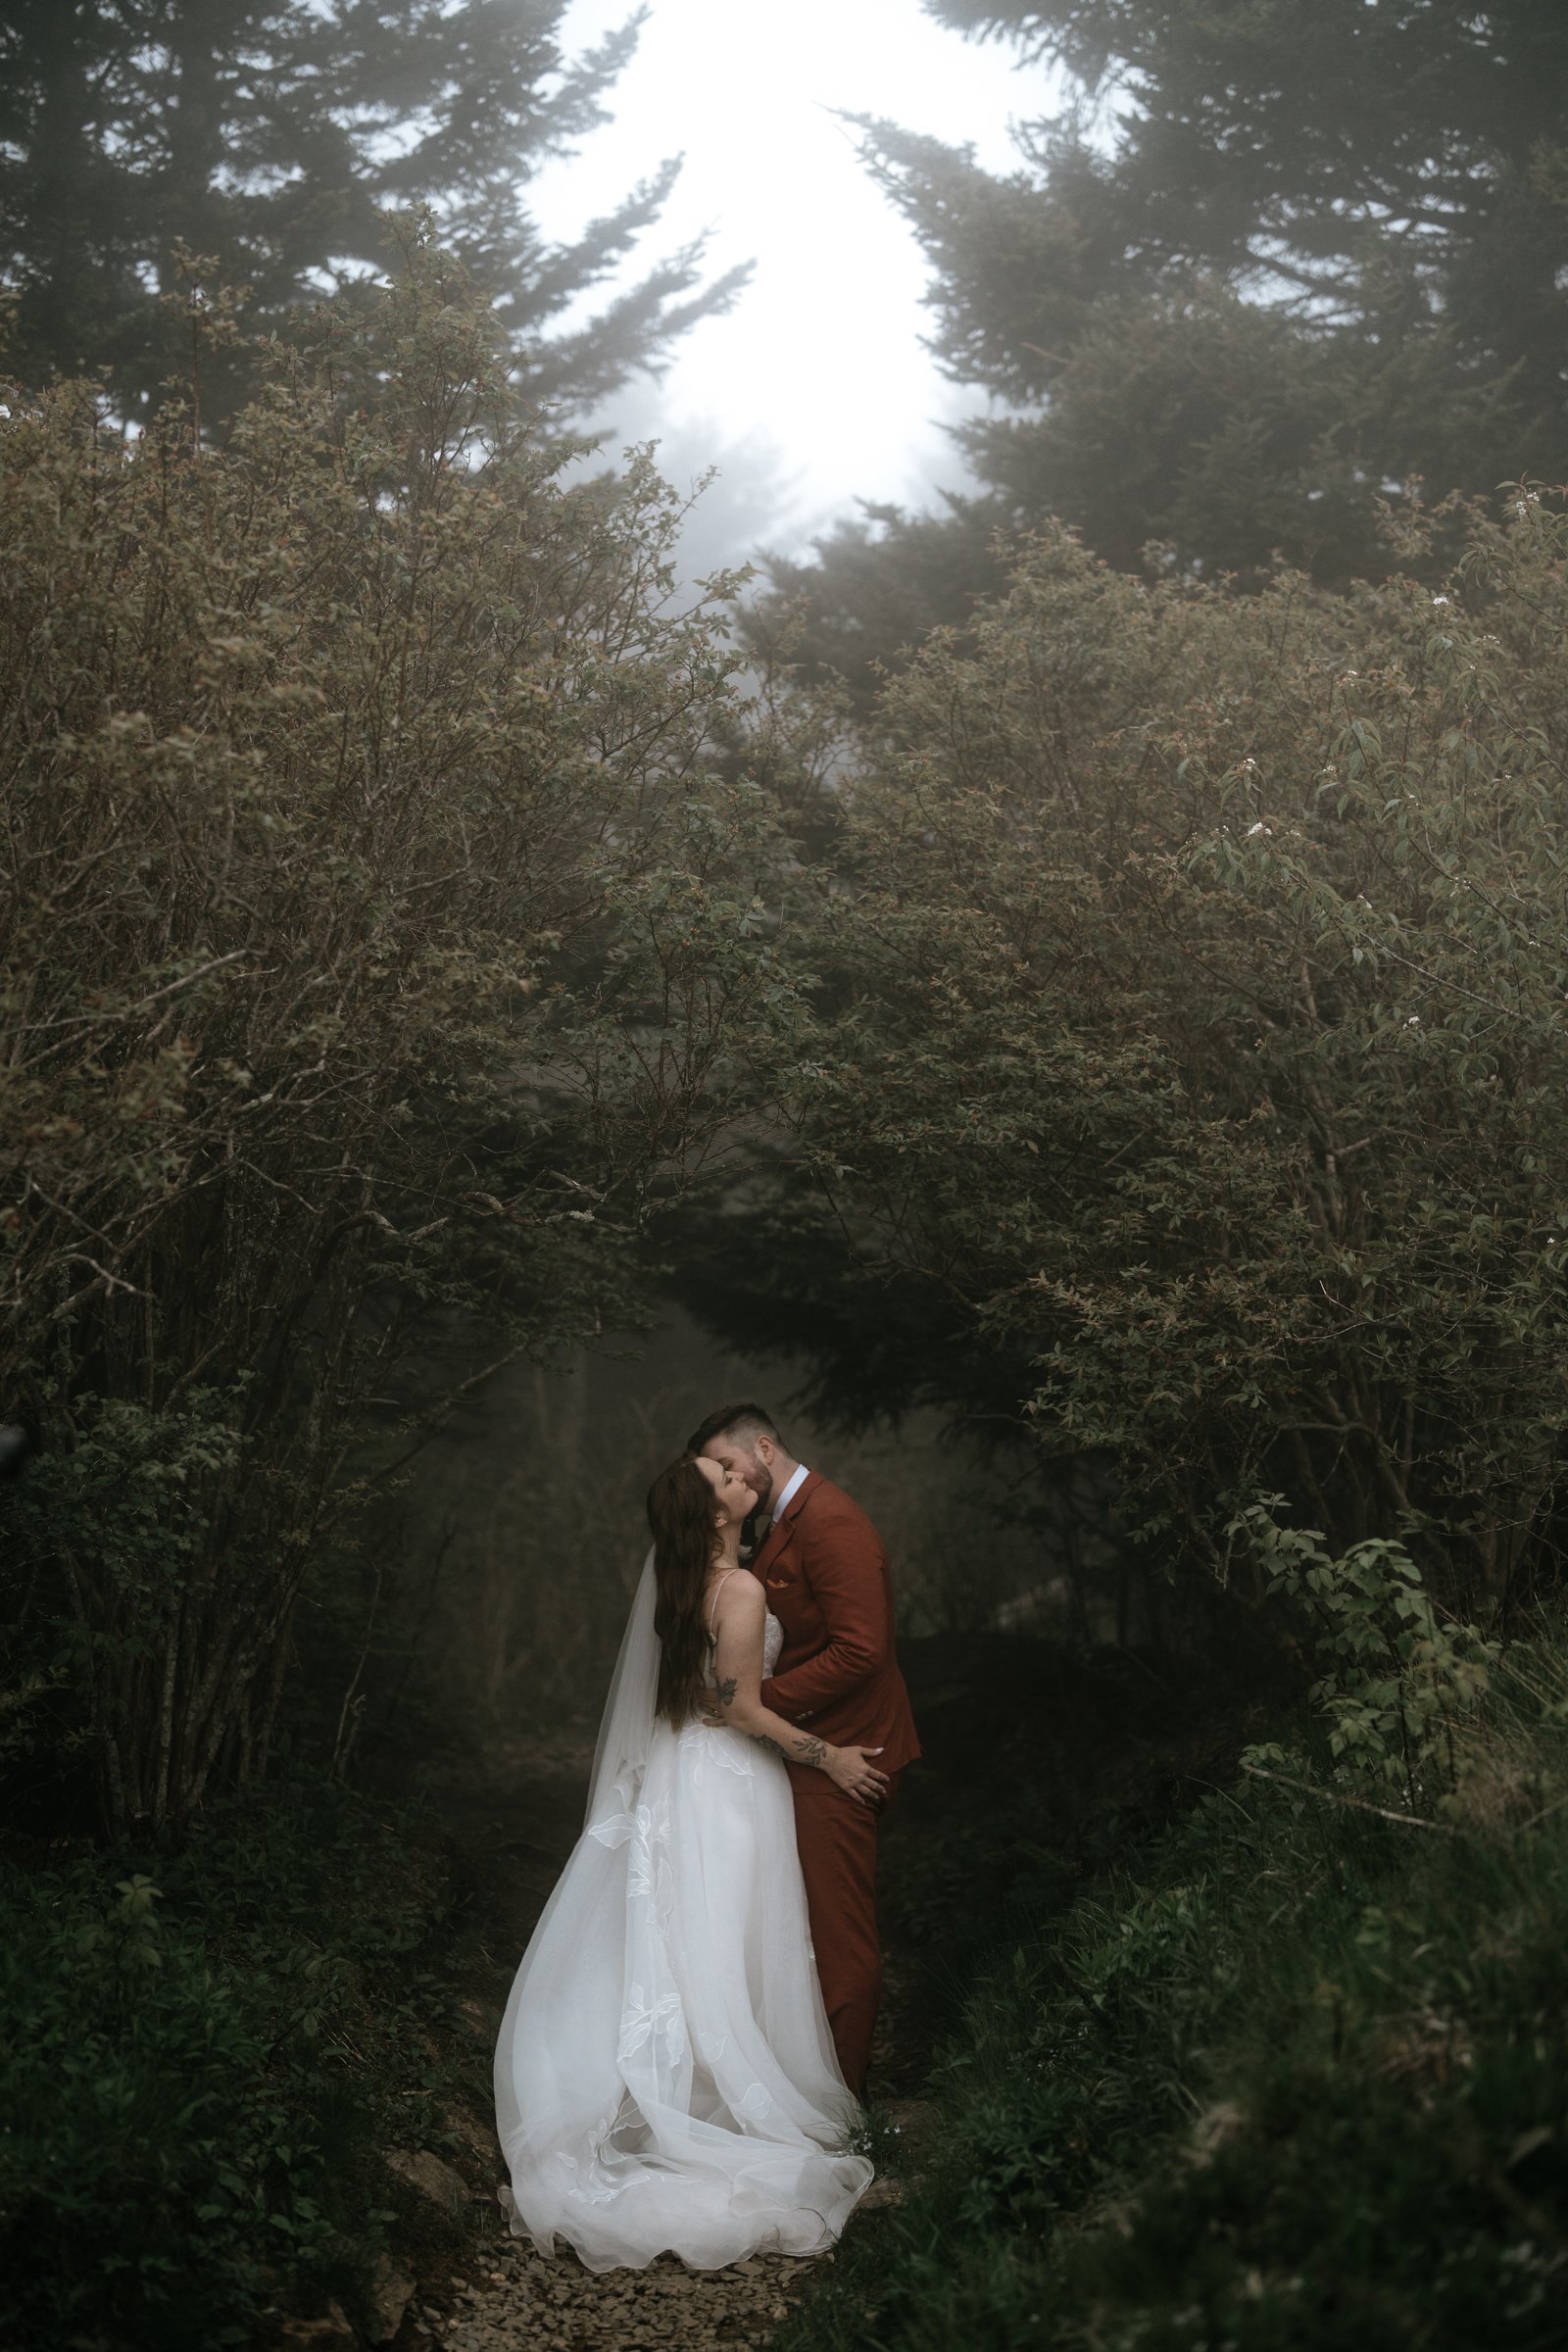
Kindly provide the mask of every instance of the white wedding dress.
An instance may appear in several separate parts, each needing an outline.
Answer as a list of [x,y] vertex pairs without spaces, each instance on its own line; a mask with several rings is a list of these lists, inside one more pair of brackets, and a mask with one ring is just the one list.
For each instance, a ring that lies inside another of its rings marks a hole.
[[[807,2256],[830,2246],[873,2177],[870,2164],[847,2145],[858,2112],[837,2066],[812,1957],[788,1777],[781,1759],[737,1732],[691,1724],[678,1733],[654,1713],[658,1659],[651,1559],[643,1573],[603,1723],[585,1829],[539,1922],[514,1980],[497,2045],[495,2075],[498,2131],[512,2184],[499,2190],[513,2229],[549,2254],[562,2236],[592,2271],[642,2267],[668,2249],[699,2269],[718,2268],[760,2250]],[[765,1622],[764,1673],[775,1666],[783,1630],[769,1612]]]

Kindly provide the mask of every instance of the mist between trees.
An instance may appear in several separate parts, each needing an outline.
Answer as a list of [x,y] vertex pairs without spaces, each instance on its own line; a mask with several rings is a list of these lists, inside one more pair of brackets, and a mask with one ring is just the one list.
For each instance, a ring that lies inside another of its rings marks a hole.
[[1445,1606],[1489,1623],[1530,1597],[1558,1556],[1563,1248],[1562,517],[1538,491],[1398,526],[1406,555],[1459,534],[1452,574],[1331,594],[1285,573],[1252,597],[1111,572],[1060,530],[1042,533],[962,646],[938,634],[858,729],[829,698],[740,672],[723,581],[677,595],[669,555],[680,510],[649,466],[567,487],[465,273],[416,234],[375,310],[322,315],[313,342],[267,357],[267,382],[220,448],[200,445],[180,405],[126,443],[78,385],[10,404],[5,598],[8,954],[6,1394],[44,1444],[14,1498],[12,1753],[77,1760],[113,1825],[188,1813],[212,1779],[261,1770],[280,1713],[298,1595],[409,1475],[423,1435],[499,1364],[637,1323],[662,1266],[717,1333],[794,1351],[808,1404],[850,1426],[917,1410],[1004,1443],[999,1489],[1032,1458],[1033,1526],[1057,1576],[1087,1516],[1103,1579],[1119,1557],[1202,1587],[1265,1589],[1264,1496],[1340,1552],[1397,1541]]
[[6,1394],[44,1444],[15,1500],[19,1662],[7,1736],[90,1765],[107,1821],[159,1820],[266,1761],[301,1587],[489,1365],[635,1324],[662,1265],[716,1331],[794,1351],[811,1404],[849,1424],[921,1408],[1033,1456],[1039,1533],[1077,1486],[1109,1547],[1182,1578],[1263,1589],[1247,1511],[1271,1494],[1339,1551],[1396,1538],[1446,1605],[1488,1620],[1527,1597],[1556,1562],[1562,1375],[1564,920],[1556,833],[1563,744],[1562,517],[1539,492],[1398,524],[1402,556],[1459,536],[1452,573],[1332,594],[1283,573],[1253,597],[1111,572],[1060,530],[1041,534],[962,645],[938,634],[858,729],[829,698],[740,672],[723,582],[677,596],[669,558],[679,508],[649,467],[567,487],[464,272],[416,235],[375,310],[322,315],[314,342],[268,356],[266,385],[220,448],[199,445],[178,404],[131,443],[104,430],[90,390],[14,393],[6,428],[7,1127],[18,1183],[7,1216]]
[[[744,1327],[726,1351],[678,1309],[657,1300],[655,1329],[610,1336],[545,1362],[519,1360],[465,1398],[421,1452],[416,1475],[368,1503],[366,1538],[325,1592],[318,1582],[303,1642],[324,1728],[351,1748],[365,1717],[371,1743],[386,1737],[390,1691],[436,1734],[456,1721],[489,1743],[567,1723],[591,1738],[646,1547],[643,1496],[716,1394],[743,1396],[759,1375]],[[1029,1493],[1019,1460],[989,1469],[972,1448],[946,1441],[945,1414],[933,1406],[852,1435],[840,1418],[778,1404],[779,1417],[808,1463],[828,1463],[873,1517],[899,1564],[899,1631],[905,1642],[980,1636],[1002,1625],[1106,1641],[1149,1636],[1148,1580],[1090,1525],[1087,1506]],[[775,1355],[764,1384],[781,1398],[810,1377],[810,1358]],[[364,1656],[364,1669],[342,1723],[340,1659]]]

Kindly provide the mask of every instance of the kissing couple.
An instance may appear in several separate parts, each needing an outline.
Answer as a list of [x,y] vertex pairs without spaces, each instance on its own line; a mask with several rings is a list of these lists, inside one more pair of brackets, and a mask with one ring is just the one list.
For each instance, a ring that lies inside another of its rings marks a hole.
[[[514,2230],[549,2255],[564,2237],[589,2269],[642,2268],[666,2249],[698,2269],[719,2268],[761,2250],[806,2256],[832,2244],[873,2175],[854,2144],[882,1979],[873,1895],[877,1826],[918,1745],[896,1654],[887,1554],[869,1519],[843,1491],[791,1457],[766,1411],[745,1403],[710,1415],[647,1496],[653,1544],[637,1588],[600,1730],[585,1828],[540,1919],[513,1984],[494,2061],[498,2132],[511,2181],[498,2191]],[[763,1533],[750,1560],[741,1559],[742,1530],[756,1513]]]

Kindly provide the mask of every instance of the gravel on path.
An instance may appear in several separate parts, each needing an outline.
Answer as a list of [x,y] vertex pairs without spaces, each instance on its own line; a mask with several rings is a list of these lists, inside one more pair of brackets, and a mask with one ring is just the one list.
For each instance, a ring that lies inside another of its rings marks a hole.
[[670,2255],[638,2272],[590,2273],[567,2254],[549,2261],[520,2244],[485,2251],[482,2267],[452,2282],[460,2308],[450,2315],[431,2309],[411,2311],[397,2341],[445,2346],[452,2352],[646,2352],[664,2345],[688,2352],[711,2345],[732,2352],[759,2352],[806,2293],[807,2276],[834,2259],[832,2254],[807,2260],[761,2255],[716,2272],[694,2272]]

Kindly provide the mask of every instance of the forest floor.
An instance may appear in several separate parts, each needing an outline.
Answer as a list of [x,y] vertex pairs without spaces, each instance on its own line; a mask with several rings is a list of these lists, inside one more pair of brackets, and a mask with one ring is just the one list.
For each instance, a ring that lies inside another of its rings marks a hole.
[[[595,1728],[581,1721],[490,1749],[482,1765],[456,1767],[438,1801],[459,1868],[463,1898],[456,1964],[461,2015],[472,2037],[471,2091],[449,2115],[448,2153],[395,2151],[391,2161],[426,2199],[379,2278],[380,2344],[408,2352],[650,2352],[654,2346],[758,2352],[831,2272],[835,2254],[805,2260],[763,2255],[716,2273],[694,2273],[672,2255],[638,2273],[591,2274],[568,2252],[548,2260],[509,2231],[496,2190],[504,2176],[488,2101],[489,2061],[503,2004],[529,1934],[580,1829]],[[926,2096],[933,2048],[960,2006],[977,1936],[995,1936],[1005,1910],[996,1887],[976,1883],[975,1816],[1013,1776],[998,1727],[1028,1742],[1043,1842],[1069,1849],[1077,1822],[1117,1788],[1137,1786],[1141,1804],[1171,1772],[1182,1734],[1131,1659],[1092,1668],[1031,1642],[912,1643],[906,1661],[927,1756],[907,1774],[882,1833],[886,1989],[872,2071],[874,2150],[879,2178],[850,2223],[851,2235],[871,2231],[916,2175],[935,2113]],[[333,2352],[359,2341],[335,2308],[327,2320],[293,2323],[284,2342]]]

